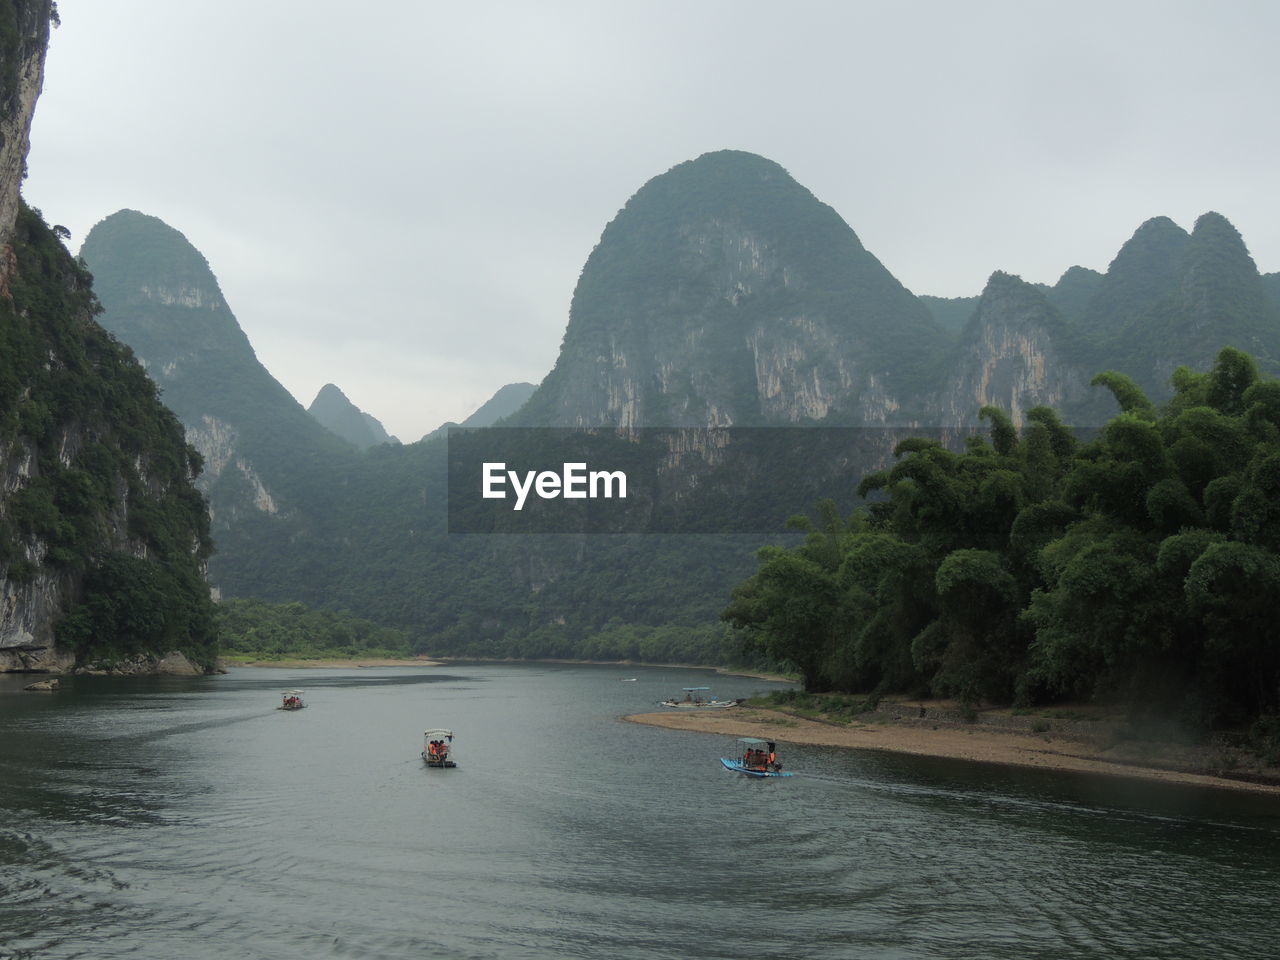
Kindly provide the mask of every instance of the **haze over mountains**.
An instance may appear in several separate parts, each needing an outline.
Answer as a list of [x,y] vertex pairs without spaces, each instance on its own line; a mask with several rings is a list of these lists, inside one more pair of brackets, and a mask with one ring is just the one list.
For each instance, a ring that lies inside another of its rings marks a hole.
[[[1280,316],[1239,235],[1219,214],[1203,215],[1189,234],[1163,217],[1140,226],[1103,275],[1073,266],[1050,288],[996,272],[978,298],[944,301],[917,297],[897,282],[842,219],[769,159],[725,150],[680,165],[646,183],[607,227],[581,273],[556,367],[517,410],[530,385],[511,385],[468,420],[470,426],[504,417],[507,425],[959,426],[973,424],[985,404],[1007,409],[1016,424],[1036,404],[1057,407],[1069,423],[1096,424],[1116,411],[1111,396],[1088,385],[1101,369],[1118,368],[1160,397],[1177,363],[1205,366],[1223,344],[1239,345],[1273,373],[1280,357]],[[405,446],[373,446],[363,455],[317,422],[259,365],[201,256],[173,228],[124,210],[95,227],[81,252],[98,281],[104,324],[142,357],[204,456],[218,550],[211,563],[212,580],[227,591],[332,604],[429,633],[438,642],[485,643],[497,651],[581,640],[613,618],[651,629],[673,621],[710,631],[728,586],[750,568],[749,547],[728,560],[721,550],[677,546],[663,563],[684,573],[674,588],[666,571],[630,578],[638,554],[664,548],[591,540],[574,544],[470,542],[444,534],[444,437]]]
[[384,443],[400,441],[388,435],[380,422],[375,418],[356,407],[336,385],[330,383],[323,386],[308,408],[308,412],[323,426],[361,450]]

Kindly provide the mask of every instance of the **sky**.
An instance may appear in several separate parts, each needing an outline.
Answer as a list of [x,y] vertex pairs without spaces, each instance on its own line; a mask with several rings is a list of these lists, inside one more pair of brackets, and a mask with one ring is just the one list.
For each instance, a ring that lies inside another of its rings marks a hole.
[[995,269],[1050,284],[1074,263],[1102,270],[1142,221],[1164,214],[1189,230],[1200,213],[1216,209],[1238,228],[1263,272],[1280,271],[1280,126],[1273,121],[1280,82],[1280,3],[1222,2],[931,2],[843,0],[622,0],[442,3],[432,0],[59,0],[23,194],[51,222],[69,227],[74,251],[94,224],[122,207],[158,216],[204,253],[259,358],[305,407],[328,381],[406,442],[468,415],[506,382],[542,380],[556,360],[576,279],[604,227],[647,180],[708,151],[739,148],[769,157],[840,214],[896,277],[918,295],[975,296]]

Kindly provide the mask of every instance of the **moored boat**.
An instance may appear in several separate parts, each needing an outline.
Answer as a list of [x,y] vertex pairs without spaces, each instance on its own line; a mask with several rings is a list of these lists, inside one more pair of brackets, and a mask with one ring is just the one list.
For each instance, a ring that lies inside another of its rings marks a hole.
[[299,690],[287,690],[282,693],[282,703],[277,709],[289,711],[301,710],[307,706],[303,698],[303,691]]
[[429,767],[440,768],[453,768],[457,765],[452,757],[452,746],[454,734],[451,730],[443,728],[435,728],[424,731],[424,747],[422,753],[423,760]]
[[735,706],[742,702],[740,699],[727,700],[711,697],[707,692],[711,689],[705,686],[683,688],[684,698],[673,697],[658,703],[665,707],[680,709],[694,709],[723,708]]
[[748,776],[760,778],[793,776],[791,772],[782,770],[782,764],[778,761],[774,742],[755,738],[746,737],[737,739],[742,748],[739,756],[732,758],[720,757],[721,763],[725,768]]

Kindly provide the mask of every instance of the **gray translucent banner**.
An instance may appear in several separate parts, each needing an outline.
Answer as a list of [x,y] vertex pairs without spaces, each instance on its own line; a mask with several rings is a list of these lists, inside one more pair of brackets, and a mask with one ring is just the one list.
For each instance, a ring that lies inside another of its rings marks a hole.
[[896,444],[909,437],[928,438],[956,451],[973,429],[881,428],[708,428],[571,429],[499,428],[450,428],[448,435],[448,532],[473,534],[588,533],[720,534],[785,532],[788,518],[809,511],[818,500],[831,497],[846,514],[857,505],[856,488],[865,473],[892,467]]

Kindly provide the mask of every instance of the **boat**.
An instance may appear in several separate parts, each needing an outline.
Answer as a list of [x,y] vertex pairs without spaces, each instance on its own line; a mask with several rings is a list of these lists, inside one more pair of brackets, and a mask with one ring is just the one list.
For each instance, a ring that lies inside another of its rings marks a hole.
[[755,738],[745,737],[737,739],[742,748],[739,756],[732,758],[720,757],[721,763],[726,769],[756,778],[787,777],[794,775],[789,771],[783,771],[777,759],[774,742]]
[[705,709],[723,708],[735,706],[741,703],[741,699],[724,700],[704,695],[711,688],[704,686],[683,688],[684,698],[673,697],[658,703],[665,707],[680,709]]
[[457,765],[452,757],[452,744],[454,735],[451,730],[443,728],[435,728],[424,731],[424,747],[421,755],[427,766],[435,768],[453,768]]
[[302,695],[304,691],[298,690],[287,690],[282,693],[282,703],[277,709],[289,711],[299,710],[305,708],[306,704]]

